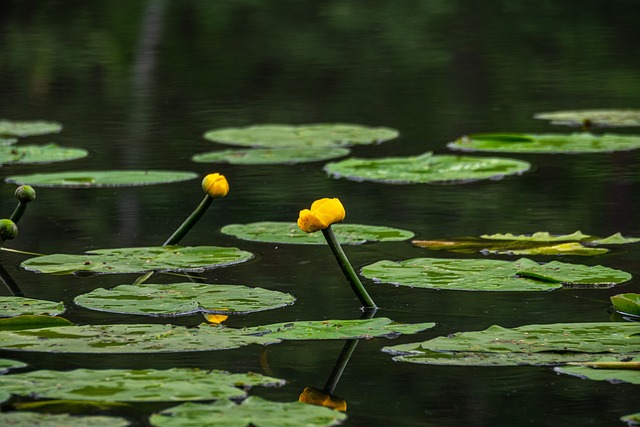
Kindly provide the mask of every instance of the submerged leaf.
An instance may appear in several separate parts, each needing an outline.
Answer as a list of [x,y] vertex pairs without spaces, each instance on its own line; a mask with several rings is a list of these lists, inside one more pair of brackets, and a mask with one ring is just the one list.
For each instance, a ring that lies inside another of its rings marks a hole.
[[16,296],[0,296],[0,317],[12,317],[26,314],[37,315],[49,315],[53,316],[58,315],[64,312],[65,308],[63,303]]
[[85,188],[100,187],[131,186],[137,186],[157,184],[179,182],[193,179],[199,176],[195,173],[189,172],[170,171],[146,170],[129,170],[125,171],[73,171],[65,172],[10,176],[6,178],[7,182],[27,185],[49,187]]
[[196,162],[205,163],[215,163],[224,162],[232,164],[293,164],[307,162],[312,162],[332,159],[345,156],[349,154],[350,150],[346,148],[320,147],[284,147],[280,148],[273,148],[217,151],[193,155],[192,160]]
[[40,146],[20,145],[14,145],[6,146],[0,145],[0,164],[28,164],[47,163],[74,160],[88,156],[88,151],[82,149],[61,147],[51,142],[50,144]]
[[535,113],[534,118],[538,119],[549,120],[552,124],[574,126],[585,128],[598,127],[635,127],[640,126],[640,110],[622,109],[604,109],[600,110],[570,110]]
[[0,136],[5,137],[9,136],[22,137],[48,134],[53,133],[58,133],[62,130],[62,126],[60,123],[48,121],[20,121],[0,120]]

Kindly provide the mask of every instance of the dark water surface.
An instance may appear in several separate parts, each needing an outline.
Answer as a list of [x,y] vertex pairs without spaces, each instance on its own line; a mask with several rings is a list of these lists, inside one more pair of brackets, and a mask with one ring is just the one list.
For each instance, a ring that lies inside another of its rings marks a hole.
[[[232,187],[228,197],[216,204],[183,243],[190,245],[234,245],[258,255],[248,263],[205,274],[210,283],[237,283],[291,292],[298,302],[289,308],[230,319],[231,327],[302,319],[359,318],[358,304],[326,247],[298,247],[239,241],[218,232],[222,225],[266,220],[295,221],[299,210],[320,197],[340,197],[347,210],[347,222],[392,226],[412,230],[421,239],[546,231],[559,235],[580,230],[587,234],[640,236],[638,153],[571,155],[513,155],[533,163],[533,170],[521,176],[461,185],[388,185],[328,179],[319,163],[276,166],[210,165],[190,162],[192,154],[222,148],[201,138],[207,129],[263,123],[345,122],[398,128],[401,138],[381,145],[353,148],[353,156],[366,157],[448,152],[446,144],[465,132],[568,132],[531,118],[535,113],[549,110],[595,108],[637,108],[640,91],[640,3],[634,1],[530,2],[499,1],[219,1],[0,1],[0,118],[57,120],[65,126],[59,135],[29,139],[88,149],[91,156],[74,162],[39,166],[2,166],[2,176],[74,169],[170,169],[225,173]],[[547,367],[486,368],[425,366],[393,362],[381,347],[500,324],[507,327],[535,323],[609,321],[609,295],[640,291],[636,278],[612,290],[564,290],[547,293],[471,293],[400,288],[364,281],[380,308],[378,314],[403,322],[437,321],[438,327],[415,336],[360,342],[335,392],[349,402],[347,426],[519,426],[620,425],[619,416],[640,411],[637,386],[591,381],[557,375]],[[20,236],[8,247],[42,253],[77,253],[95,248],[160,245],[202,198],[198,181],[179,184],[120,189],[41,189],[21,223]],[[260,372],[288,380],[288,385],[275,389],[255,389],[250,393],[281,401],[294,401],[305,386],[322,386],[344,344],[340,342],[293,342],[266,347],[183,355],[115,356],[0,354],[29,362],[34,369],[192,367]],[[131,282],[127,275],[86,278],[36,275],[17,268],[25,256],[3,252],[3,264],[29,297],[68,302],[67,317],[77,323],[163,322],[167,320],[99,314],[71,306],[72,297],[96,288]],[[381,259],[454,256],[401,243],[370,244],[345,248],[356,268]],[[599,257],[563,257],[563,261],[606,265],[640,275],[639,246],[629,245]],[[14,206],[13,184],[0,186],[3,215],[9,216]],[[123,414],[142,426],[153,407],[141,406]],[[202,320],[196,316],[174,321],[193,326]]]

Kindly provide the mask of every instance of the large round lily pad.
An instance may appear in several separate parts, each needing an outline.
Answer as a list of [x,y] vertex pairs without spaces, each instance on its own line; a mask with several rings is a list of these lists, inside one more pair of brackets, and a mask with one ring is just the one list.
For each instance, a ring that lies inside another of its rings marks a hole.
[[50,121],[22,121],[0,120],[0,137],[22,137],[56,133],[60,132],[63,126],[59,123]]
[[44,173],[24,175],[7,176],[6,181],[12,183],[46,187],[88,188],[93,187],[136,186],[178,182],[194,179],[198,176],[196,173],[190,172],[170,171],[148,170],[129,170],[125,171],[75,171],[52,173]]
[[[224,234],[232,235],[241,239],[252,241],[275,243],[308,244],[326,244],[326,240],[321,233],[304,233],[295,222],[267,222],[243,224],[231,224],[224,226],[221,230]],[[361,244],[366,242],[387,241],[402,241],[413,237],[415,233],[405,230],[380,226],[339,223],[331,226],[340,244]]]
[[397,130],[385,127],[370,127],[354,124],[326,124],[289,125],[273,124],[255,125],[244,127],[223,128],[209,131],[204,134],[204,138],[215,142],[233,145],[253,147],[330,147],[377,143],[396,138],[398,134]]
[[99,288],[75,298],[74,302],[83,307],[100,311],[119,313],[156,316],[174,316],[205,313],[243,314],[278,308],[292,304],[296,299],[289,294],[260,288],[254,288],[238,285],[204,284],[190,282],[186,283],[160,284],[145,283],[138,285],[120,285],[110,290]]
[[131,402],[192,401],[222,399],[240,399],[247,396],[246,389],[253,386],[271,386],[284,384],[284,380],[263,376],[257,373],[233,374],[225,371],[213,370],[175,368],[163,370],[148,369],[138,370],[112,369],[79,369],[63,372],[48,370],[41,370],[0,376],[0,389],[16,395],[25,396],[36,395],[41,398],[53,399]]
[[123,418],[119,417],[92,415],[51,414],[34,412],[5,412],[0,414],[0,424],[5,426],[18,427],[91,427],[99,426],[120,427],[125,427],[130,425],[129,421]]
[[240,150],[224,150],[198,154],[193,156],[192,160],[196,162],[207,163],[218,163],[223,162],[233,164],[291,164],[327,160],[345,156],[350,153],[350,149],[339,147],[284,147],[280,148],[259,148]]
[[395,360],[422,364],[451,365],[501,366],[534,365],[556,365],[577,362],[595,361],[606,355],[618,358],[638,357],[640,353],[640,324],[629,323],[596,322],[592,323],[569,323],[529,325],[509,329],[494,325],[483,331],[462,332],[436,338],[422,342],[386,347],[382,350],[395,355]]
[[89,274],[131,273],[143,273],[151,271],[168,271],[199,272],[209,269],[237,264],[253,258],[253,254],[233,247],[202,246],[192,247],[165,246],[151,247],[125,248],[92,250],[80,255],[64,254],[55,254],[35,257],[22,262],[21,266],[27,270],[43,273],[64,274],[84,273]]
[[337,162],[332,162],[325,165],[324,170],[331,176],[337,178],[344,178],[356,181],[370,181],[393,184],[430,183],[459,183],[475,181],[485,179],[498,179],[508,175],[524,173],[530,169],[530,164],[524,161],[505,158],[491,158],[436,155],[426,153],[420,156],[394,157],[375,159],[351,158]]
[[566,125],[586,128],[597,127],[635,127],[640,126],[640,110],[622,109],[603,109],[601,110],[596,109],[592,110],[567,110],[561,111],[543,112],[535,114],[534,118],[539,119],[548,120],[555,125]]
[[15,296],[0,296],[0,317],[12,317],[26,314],[37,315],[47,315],[54,316],[63,313],[65,310],[63,303]]
[[585,132],[566,134],[537,134],[515,133],[497,133],[475,134],[464,136],[447,145],[450,149],[464,151],[505,152],[512,153],[588,153],[626,151],[640,148],[640,135],[625,135],[607,134],[597,135]]
[[251,396],[239,404],[226,400],[221,400],[207,405],[188,402],[178,406],[167,409],[150,417],[150,425],[157,427],[207,426],[215,419],[215,425],[227,427],[302,427],[326,427],[340,424],[347,418],[346,414],[329,408],[297,402],[271,402],[256,396]]
[[88,151],[83,149],[75,148],[69,148],[61,147],[53,143],[41,146],[29,145],[0,145],[0,164],[33,164],[59,162],[73,160],[82,158],[88,156]]
[[405,286],[436,289],[480,291],[542,291],[558,289],[566,285],[589,287],[611,286],[631,279],[630,273],[601,266],[588,266],[554,261],[543,265],[524,257],[514,262],[507,261],[483,259],[457,259],[417,258],[398,262],[387,260],[378,261],[362,268],[362,275],[377,282]]

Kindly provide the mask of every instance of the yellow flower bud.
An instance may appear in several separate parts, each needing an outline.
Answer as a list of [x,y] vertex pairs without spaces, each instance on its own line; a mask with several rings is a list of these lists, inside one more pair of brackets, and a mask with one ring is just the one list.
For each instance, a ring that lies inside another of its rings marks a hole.
[[308,233],[312,233],[326,228],[333,224],[344,220],[346,213],[344,207],[338,198],[325,198],[314,201],[310,209],[302,209],[299,214],[298,225],[301,230]]
[[206,175],[202,182],[202,187],[206,194],[213,198],[217,198],[224,197],[228,194],[229,190],[229,185],[224,175],[217,173],[214,173]]

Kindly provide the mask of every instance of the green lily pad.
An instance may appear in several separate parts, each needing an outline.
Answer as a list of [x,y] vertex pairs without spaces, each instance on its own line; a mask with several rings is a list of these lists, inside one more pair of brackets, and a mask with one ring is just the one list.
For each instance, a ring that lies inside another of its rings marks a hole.
[[32,315],[27,314],[6,318],[0,318],[0,330],[13,330],[34,329],[46,327],[65,326],[72,325],[73,323],[66,319],[61,317],[48,315]]
[[556,365],[577,362],[595,361],[608,354],[617,357],[638,357],[640,353],[640,324],[628,323],[595,322],[593,323],[564,323],[540,325],[528,325],[510,329],[494,325],[483,331],[462,332],[436,338],[422,342],[386,347],[382,350],[395,355],[394,360],[423,364],[453,365],[500,366],[535,365]]
[[347,417],[344,413],[320,406],[306,404],[299,402],[271,402],[256,396],[251,396],[239,404],[226,400],[220,400],[211,404],[198,404],[188,402],[152,415],[149,420],[151,425],[157,427],[177,427],[189,425],[209,425],[215,419],[215,426],[232,427],[301,427],[323,427],[341,424]]
[[97,426],[122,427],[131,425],[126,419],[118,417],[92,415],[88,416],[84,416],[64,414],[51,414],[32,412],[6,412],[0,414],[0,424],[13,427],[93,427]]
[[[230,224],[223,227],[220,232],[246,240],[273,243],[310,244],[326,244],[326,240],[321,233],[304,233],[295,222],[256,222],[247,224]],[[388,241],[401,241],[406,240],[414,236],[412,232],[400,229],[380,226],[338,223],[331,226],[340,244],[362,244],[367,242]]]
[[463,183],[486,179],[498,179],[508,175],[521,174],[529,170],[531,165],[527,162],[519,160],[504,158],[489,158],[440,155],[432,155],[432,153],[426,153],[420,156],[398,157],[393,157],[374,159],[351,158],[337,162],[332,162],[325,165],[324,170],[331,176],[335,178],[344,178],[356,181],[369,181],[393,184],[429,183]]
[[585,128],[598,127],[635,127],[640,126],[640,110],[610,109],[605,109],[601,110],[572,110],[535,113],[534,118],[539,119],[548,120],[555,125],[564,125],[581,127]]
[[611,245],[633,243],[640,242],[640,238],[624,237],[620,233],[616,233],[606,238],[598,238],[594,240],[589,241],[590,244],[603,245]]
[[204,135],[205,139],[220,143],[232,145],[255,147],[331,147],[378,143],[396,138],[399,134],[397,130],[385,127],[370,127],[353,124],[330,124],[285,125],[273,124],[255,125],[244,127],[236,127],[224,128],[207,131]]
[[7,182],[23,185],[50,187],[82,188],[128,186],[137,186],[179,182],[193,179],[199,176],[195,173],[190,172],[147,170],[129,170],[125,171],[76,171],[53,173],[45,173],[26,175],[20,175],[10,176],[6,178]]
[[624,416],[620,418],[621,421],[629,424],[634,426],[636,425],[640,425],[640,412],[632,414],[631,414]]
[[254,373],[242,374],[233,374],[226,371],[175,368],[164,370],[145,369],[141,370],[107,369],[78,369],[64,372],[48,370],[41,370],[0,376],[0,389],[21,396],[36,396],[40,398],[55,399],[132,402],[189,401],[223,399],[240,399],[247,396],[246,389],[255,386],[266,386],[283,385],[284,381]]
[[[590,365],[588,361],[582,366],[562,366],[554,368],[554,372],[575,376],[584,379],[588,379],[598,381],[607,381],[613,383],[627,383],[640,385],[640,371],[637,367],[633,369],[623,369],[603,368],[597,367],[598,364],[614,362],[620,362],[616,359],[612,358],[601,358],[596,360]],[[640,361],[640,356],[631,360],[625,359],[624,363],[636,362],[635,367]]]
[[0,373],[4,373],[11,369],[26,367],[27,365],[28,364],[22,362],[8,359],[0,359]]
[[89,151],[77,148],[67,148],[61,147],[51,142],[50,144],[40,146],[30,145],[22,145],[18,146],[14,145],[0,145],[0,164],[32,164],[58,162],[79,159],[87,156]]
[[541,265],[525,257],[513,262],[508,261],[481,259],[455,259],[417,258],[398,262],[383,260],[363,267],[361,271],[362,275],[379,283],[390,283],[396,285],[434,289],[486,291],[544,291],[562,288],[563,284],[572,285],[599,286],[605,285],[610,286],[629,280],[631,275],[623,271],[600,266],[588,266],[556,262]]
[[27,270],[41,273],[60,274],[72,274],[76,273],[95,274],[130,273],[143,273],[151,271],[166,271],[199,272],[209,269],[228,266],[240,263],[253,258],[253,254],[233,247],[201,246],[195,247],[159,246],[153,247],[102,249],[89,251],[82,255],[56,254],[35,257],[22,262],[21,266]]
[[501,240],[533,242],[561,242],[584,241],[590,239],[592,236],[585,234],[580,231],[577,231],[571,234],[561,235],[553,235],[548,232],[536,232],[530,235],[517,235],[510,233],[498,233],[489,235],[485,234],[480,236],[482,239],[495,240]]
[[204,284],[189,282],[188,283],[158,284],[120,285],[110,290],[99,288],[75,298],[74,302],[80,306],[94,310],[118,313],[157,316],[175,316],[199,313],[243,314],[278,308],[293,304],[295,298],[289,294],[260,288],[254,288],[238,285]]
[[435,323],[429,322],[414,324],[398,324],[387,318],[382,317],[370,319],[310,321],[286,322],[244,329],[248,332],[278,338],[284,340],[316,340],[347,339],[381,337],[395,337],[401,334],[413,334],[434,327]]
[[46,121],[18,121],[0,120],[0,136],[7,137],[7,136],[22,137],[39,135],[55,133],[59,133],[62,129],[62,125],[56,122]]
[[8,146],[14,144],[18,142],[18,139],[16,138],[8,138],[0,137],[0,146]]
[[640,317],[640,294],[636,293],[625,293],[612,296],[610,298],[612,304],[614,309],[621,314],[626,315],[636,316]]
[[60,302],[54,302],[43,300],[14,296],[0,296],[0,317],[11,317],[25,314],[54,316],[63,313],[65,310],[64,304]]
[[207,163],[218,163],[223,162],[233,164],[291,164],[327,160],[345,156],[351,152],[348,148],[335,147],[284,147],[280,148],[273,148],[217,151],[193,155],[192,160],[196,162]]
[[536,134],[514,133],[497,133],[475,134],[464,136],[446,146],[452,150],[468,151],[501,152],[515,153],[519,152],[528,153],[586,153],[609,152],[633,150],[640,148],[640,136],[632,135],[620,135],[610,134],[596,135],[585,132],[568,134]]

